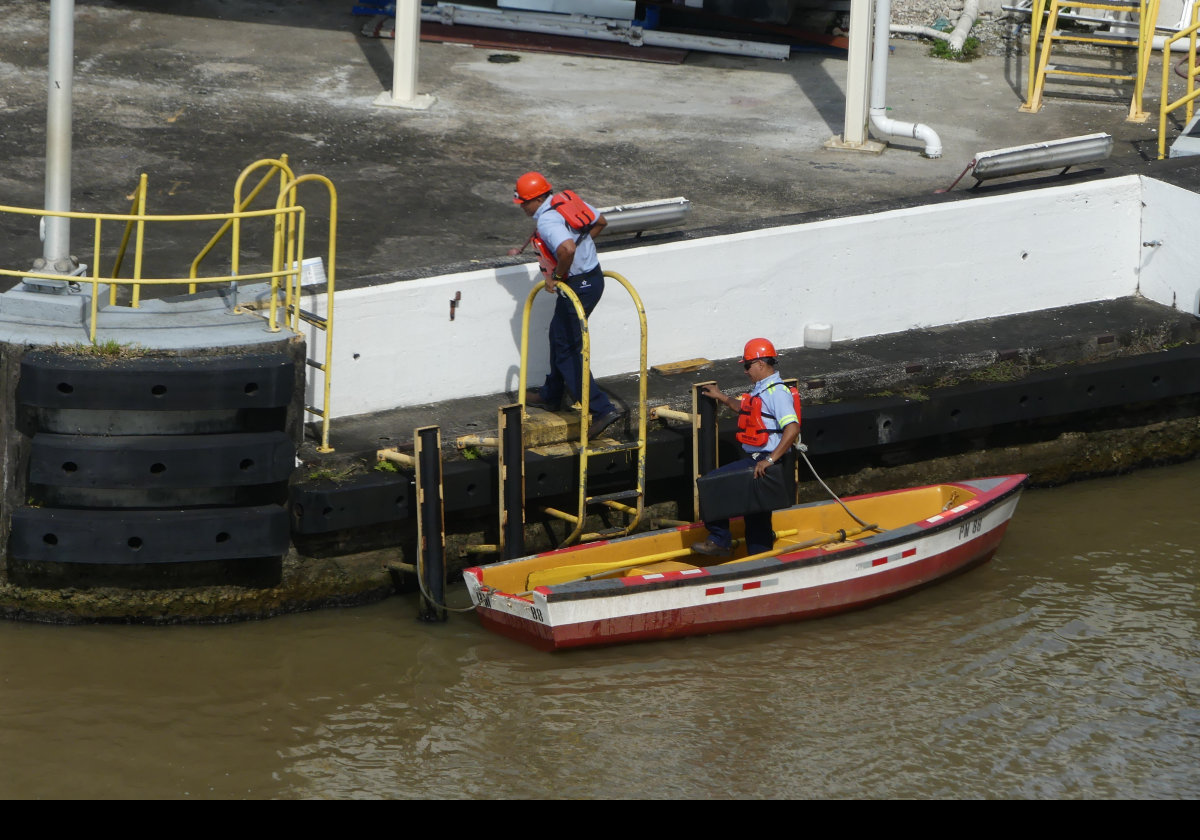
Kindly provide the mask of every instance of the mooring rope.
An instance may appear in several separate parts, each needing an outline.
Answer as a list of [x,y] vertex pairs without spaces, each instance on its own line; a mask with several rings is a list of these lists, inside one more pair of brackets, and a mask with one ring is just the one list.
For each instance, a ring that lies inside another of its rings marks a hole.
[[860,525],[867,529],[879,531],[887,530],[878,527],[877,525],[869,525],[852,512],[845,504],[832,490],[823,480],[817,472],[807,456],[807,446],[801,443],[797,443],[796,447],[816,480],[843,509],[846,513]]

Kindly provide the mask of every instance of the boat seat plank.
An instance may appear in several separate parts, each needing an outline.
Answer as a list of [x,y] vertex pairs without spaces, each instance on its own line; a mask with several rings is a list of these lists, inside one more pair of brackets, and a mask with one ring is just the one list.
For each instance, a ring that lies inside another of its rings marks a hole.
[[662,561],[632,568],[622,576],[631,577],[675,571],[688,571],[699,568],[695,565],[677,561]]

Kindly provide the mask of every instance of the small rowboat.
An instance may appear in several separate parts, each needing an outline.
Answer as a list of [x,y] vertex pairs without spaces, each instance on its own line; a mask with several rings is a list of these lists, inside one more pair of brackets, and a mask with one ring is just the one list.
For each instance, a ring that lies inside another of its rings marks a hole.
[[[464,579],[479,617],[486,628],[542,649],[553,650],[694,635],[814,618],[878,603],[944,579],[989,560],[1001,542],[1028,476],[1013,475],[940,484],[800,505],[773,513],[776,544],[771,551],[747,557],[736,542],[733,558],[724,561],[692,554],[689,547],[708,535],[701,523],[567,548],[464,570]],[[736,538],[742,522],[733,520]]]

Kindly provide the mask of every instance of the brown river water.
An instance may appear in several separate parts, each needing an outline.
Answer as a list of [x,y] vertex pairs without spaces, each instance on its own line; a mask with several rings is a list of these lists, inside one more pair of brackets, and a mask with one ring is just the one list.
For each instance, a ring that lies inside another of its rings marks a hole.
[[[822,620],[710,637],[556,654],[539,653],[482,630],[472,614],[453,614],[445,624],[417,623],[415,597],[403,595],[369,607],[325,611],[230,626],[160,628],[112,626],[64,627],[0,622],[0,795],[6,799],[611,798],[1197,798],[1200,794],[1200,608],[1197,597],[1200,461],[1025,493],[999,554],[986,566],[901,600],[863,611]],[[462,584],[451,586],[451,606],[466,604]]]

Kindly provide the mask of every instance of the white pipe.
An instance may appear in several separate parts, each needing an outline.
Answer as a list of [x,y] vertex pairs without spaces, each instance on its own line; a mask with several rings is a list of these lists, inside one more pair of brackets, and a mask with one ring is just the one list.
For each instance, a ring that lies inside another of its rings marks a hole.
[[890,24],[890,34],[913,35],[927,37],[931,39],[947,41],[950,49],[956,52],[961,52],[966,39],[978,16],[978,0],[966,0],[963,10],[959,17],[953,30],[949,33],[927,26],[920,25]]
[[[73,34],[74,0],[50,0],[49,57],[46,151],[46,173],[44,202],[46,211],[67,211],[71,210],[72,124]],[[70,218],[46,216],[44,228],[43,256],[51,272],[70,273]]]
[[949,49],[956,53],[961,52],[966,39],[971,29],[978,17],[978,0],[965,0],[965,5],[948,40]]
[[937,134],[928,126],[892,120],[886,116],[886,73],[889,44],[890,0],[876,0],[875,43],[872,75],[870,117],[872,128],[882,134],[894,136],[905,136],[921,140],[925,143],[924,156],[937,159],[942,153],[941,141]]
[[894,35],[913,35],[926,37],[936,40],[947,40],[948,34],[944,31],[935,29],[929,26],[917,25],[895,24],[890,24],[890,33]]

